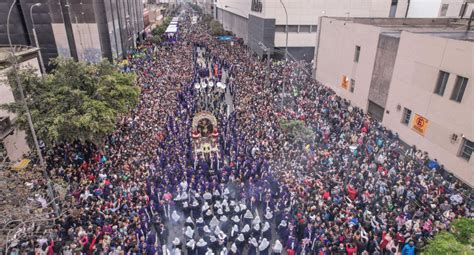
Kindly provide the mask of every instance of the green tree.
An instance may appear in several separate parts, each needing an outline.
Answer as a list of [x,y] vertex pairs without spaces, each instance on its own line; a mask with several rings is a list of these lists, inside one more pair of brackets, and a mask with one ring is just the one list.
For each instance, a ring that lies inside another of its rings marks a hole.
[[452,234],[448,232],[441,232],[433,239],[429,241],[427,246],[425,246],[423,250],[423,254],[427,255],[448,254],[457,254],[461,255],[468,254],[472,254],[469,248],[456,240],[456,237]]
[[[42,78],[38,77],[32,70],[24,69],[20,70],[19,74],[24,90],[27,103],[31,113],[35,129],[39,138],[49,145],[57,141],[72,141],[76,140],[89,141],[97,144],[101,143],[105,136],[113,131],[118,117],[127,112],[138,103],[140,91],[135,84],[136,78],[134,74],[121,72],[117,67],[105,60],[96,64],[90,64],[83,62],[77,62],[71,59],[57,58],[52,63],[56,68],[53,72]],[[0,107],[9,111],[16,113],[18,117],[15,123],[21,129],[28,130],[25,111],[20,102],[1,105]],[[9,82],[15,94],[18,88],[14,78],[10,75]]]
[[473,245],[474,243],[474,219],[470,218],[466,218],[464,217],[462,218],[456,219],[451,222],[451,230],[452,232],[456,237],[459,242],[466,245]]
[[224,30],[222,26],[218,21],[214,20],[212,20],[211,22],[210,20],[210,25],[211,33],[216,36],[218,35],[222,35],[224,32]]
[[161,37],[163,33],[164,33],[171,22],[171,18],[169,17],[165,17],[167,18],[164,18],[163,22],[152,30],[152,35],[155,37]]
[[442,254],[458,254],[462,255],[467,254],[474,254],[474,248],[473,250],[474,240],[474,219],[470,218],[460,218],[452,221],[450,231],[444,231],[435,236],[433,239],[428,242],[428,245],[423,248],[423,254],[429,255]]
[[292,120],[280,119],[280,126],[284,133],[286,133],[289,140],[296,143],[300,142],[307,143],[311,143],[314,139],[314,133],[311,128],[307,127],[305,123],[303,121],[299,120]]

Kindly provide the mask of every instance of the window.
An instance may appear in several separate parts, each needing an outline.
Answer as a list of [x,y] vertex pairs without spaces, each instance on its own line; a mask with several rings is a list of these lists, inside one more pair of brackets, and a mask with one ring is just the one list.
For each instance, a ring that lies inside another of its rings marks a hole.
[[350,81],[350,92],[353,93],[355,88],[355,81],[356,80],[352,79]]
[[298,25],[288,25],[288,28],[289,32],[298,32]]
[[396,16],[396,12],[398,3],[398,0],[392,0],[390,9],[389,16],[390,18],[394,18]]
[[440,16],[439,14],[440,17],[444,17],[446,16],[449,5],[450,4],[442,4],[440,12]]
[[361,47],[356,45],[355,47],[354,62],[359,62],[359,59]]
[[406,108],[404,108],[403,117],[402,115],[402,120],[401,122],[406,125],[408,125],[410,121],[412,112],[410,109]]
[[299,28],[299,32],[304,33],[310,33],[311,31],[311,26],[309,25],[300,25]]
[[286,32],[285,27],[285,25],[276,25],[275,30],[277,32]]
[[434,93],[439,95],[443,97],[444,93],[448,79],[449,79],[449,73],[443,71],[439,71],[438,79],[436,85]]
[[311,28],[311,32],[317,32],[318,25],[312,25]]
[[456,82],[450,99],[457,102],[461,102],[469,79],[461,76],[457,76]]
[[465,138],[463,138],[459,155],[460,157],[465,159],[468,161],[469,161],[474,147],[474,142],[471,141]]

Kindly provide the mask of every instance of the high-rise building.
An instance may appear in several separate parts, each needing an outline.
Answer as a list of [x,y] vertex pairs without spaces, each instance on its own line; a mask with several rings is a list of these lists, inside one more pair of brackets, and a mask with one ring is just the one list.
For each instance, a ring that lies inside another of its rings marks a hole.
[[474,32],[467,19],[438,18],[430,19],[330,18],[322,18],[319,43],[316,53],[316,79],[332,89],[341,97],[346,98],[396,133],[405,142],[429,153],[430,158],[437,159],[448,171],[474,187],[474,158],[472,154],[474,147],[474,91],[472,82],[474,78],[473,64],[474,54]]
[[[35,45],[32,30],[34,24],[44,62],[48,63],[49,59],[59,56],[71,57],[80,60],[95,62],[103,58],[113,59],[125,56],[128,50],[136,44],[144,34],[144,22],[143,17],[144,5],[142,0],[17,0],[12,10],[10,21],[10,27],[12,43],[26,45]],[[6,22],[9,9],[14,0],[0,0],[0,44],[7,44]],[[31,9],[37,3],[42,4]]]

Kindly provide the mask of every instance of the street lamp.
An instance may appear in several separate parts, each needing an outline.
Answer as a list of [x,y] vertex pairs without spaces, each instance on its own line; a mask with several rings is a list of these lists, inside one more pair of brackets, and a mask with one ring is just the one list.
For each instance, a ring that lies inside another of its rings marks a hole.
[[289,34],[288,25],[288,15],[286,7],[283,2],[284,1],[280,0],[280,2],[282,5],[284,9],[286,17],[286,24],[285,28],[286,32],[286,37],[285,54],[285,60],[288,60],[288,32]]
[[[20,100],[22,101],[27,118],[28,123],[32,136],[38,156],[40,163],[40,167],[42,168],[44,177],[47,181],[48,195],[51,201],[55,200],[54,194],[50,180],[47,172],[45,167],[44,160],[37,138],[35,130],[33,124],[31,116],[27,103],[25,99],[24,93],[20,78],[17,71],[18,65],[17,60],[15,56],[15,51],[12,44],[10,32],[10,19],[11,13],[17,1],[18,0],[13,0],[8,12],[6,25],[7,27],[7,36],[11,53],[13,60],[13,72],[17,83],[18,89],[20,93]],[[57,203],[53,201],[53,207],[57,217],[59,214],[59,209]]]
[[35,24],[32,13],[33,13],[33,8],[42,5],[41,3],[36,3],[30,7],[30,17],[32,24],[32,29],[33,35],[35,42],[36,47],[39,49],[38,54],[40,62],[40,65],[43,72],[46,72],[46,69],[45,69],[43,60],[39,43],[37,37],[36,31],[35,28]]

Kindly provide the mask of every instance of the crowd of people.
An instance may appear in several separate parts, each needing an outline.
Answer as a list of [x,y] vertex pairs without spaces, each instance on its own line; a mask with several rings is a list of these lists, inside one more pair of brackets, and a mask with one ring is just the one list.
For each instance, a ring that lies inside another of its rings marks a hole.
[[[13,248],[23,251],[34,249],[35,254],[318,254],[412,254],[436,233],[447,228],[451,220],[460,216],[470,216],[469,199],[462,194],[461,184],[456,179],[443,177],[438,166],[434,169],[427,168],[428,157],[414,148],[404,152],[396,135],[326,87],[311,78],[307,71],[309,64],[296,61],[272,62],[270,74],[265,71],[265,62],[259,60],[241,43],[222,42],[213,37],[204,23],[191,23],[193,12],[189,9],[180,17],[180,30],[175,43],[162,45],[144,44],[130,54],[125,71],[137,73],[141,93],[139,105],[118,122],[116,131],[101,145],[82,143],[56,145],[48,154],[48,171],[63,178],[70,184],[70,196],[64,207],[72,209],[58,220],[54,230],[36,240],[25,240]],[[219,157],[210,162],[209,158],[196,156],[193,151],[192,117],[203,110],[212,111],[218,120]],[[300,120],[315,134],[312,140],[290,139],[289,134],[279,124],[281,120]],[[225,84],[223,91],[204,97],[196,88],[196,84]],[[233,111],[226,110],[231,104]]]

